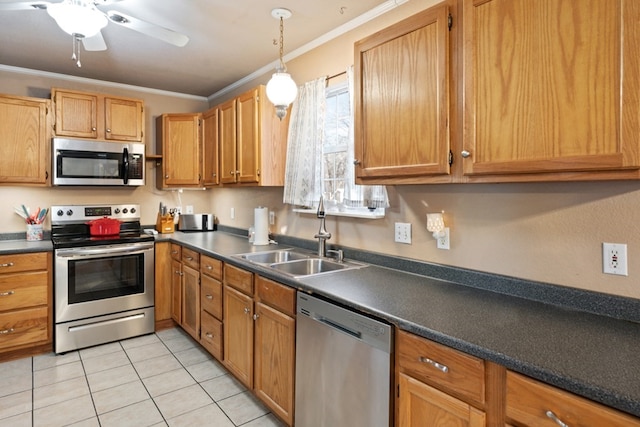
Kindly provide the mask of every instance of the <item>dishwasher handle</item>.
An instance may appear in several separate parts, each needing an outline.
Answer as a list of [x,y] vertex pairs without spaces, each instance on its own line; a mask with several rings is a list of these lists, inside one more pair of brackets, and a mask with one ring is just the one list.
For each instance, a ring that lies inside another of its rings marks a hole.
[[316,315],[312,315],[311,318],[328,326],[334,329],[338,330],[354,337],[358,339],[362,339],[362,334],[360,331],[356,331],[352,329],[338,323],[328,318],[321,316]]

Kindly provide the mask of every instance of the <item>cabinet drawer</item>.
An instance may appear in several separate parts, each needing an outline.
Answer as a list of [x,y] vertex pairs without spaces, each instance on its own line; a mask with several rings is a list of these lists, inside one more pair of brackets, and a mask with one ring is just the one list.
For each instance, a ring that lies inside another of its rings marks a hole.
[[640,426],[640,419],[622,413],[589,400],[513,372],[507,371],[506,413],[508,418],[519,425],[556,427],[561,424],[553,418],[572,426],[636,427]]
[[171,246],[171,251],[170,251],[172,259],[176,260],[177,261],[181,261],[182,257],[182,248],[180,245],[172,243]]
[[485,403],[485,370],[484,361],[480,359],[403,331],[398,331],[397,338],[398,363],[402,371],[409,373],[416,378],[444,390],[479,403]]
[[15,346],[39,342],[48,340],[49,336],[48,323],[48,307],[40,307],[15,311],[4,313],[0,313],[0,349],[4,349]]
[[252,273],[230,265],[226,264],[224,266],[224,282],[229,285],[246,294],[252,296],[253,294],[253,275]]
[[0,275],[0,311],[10,310],[47,304],[48,288],[48,273],[44,271],[31,272],[16,274]]
[[296,293],[295,289],[289,287],[257,275],[256,278],[256,292],[258,300],[274,308],[291,316],[295,317]]
[[0,274],[20,272],[24,271],[47,270],[48,268],[48,257],[47,253],[42,252],[38,253],[0,255]]
[[220,281],[222,280],[222,261],[213,258],[205,255],[201,255],[200,262],[200,269],[201,273],[212,277]]
[[181,257],[182,262],[187,265],[194,269],[199,270],[200,268],[200,254],[197,252],[187,248],[183,247]]
[[219,281],[205,275],[201,275],[201,308],[218,319],[222,319],[222,285]]
[[222,361],[223,357],[223,324],[217,319],[212,316],[208,313],[203,311],[201,314],[201,334],[200,343],[217,359]]

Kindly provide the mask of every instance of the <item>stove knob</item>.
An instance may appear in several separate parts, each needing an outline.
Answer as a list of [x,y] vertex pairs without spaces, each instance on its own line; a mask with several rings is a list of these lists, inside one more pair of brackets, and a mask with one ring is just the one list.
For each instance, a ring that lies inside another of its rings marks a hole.
[[131,214],[135,214],[136,210],[135,208],[131,208],[130,210]]
[[117,207],[114,211],[115,214],[119,214],[120,213],[120,209],[118,208]]
[[60,210],[57,211],[57,216],[63,216],[64,212],[61,208]]
[[128,213],[128,209],[126,208],[125,207],[122,211],[123,214],[127,214]]
[[66,213],[68,216],[72,216],[73,214],[73,210],[69,209],[69,211],[68,209]]

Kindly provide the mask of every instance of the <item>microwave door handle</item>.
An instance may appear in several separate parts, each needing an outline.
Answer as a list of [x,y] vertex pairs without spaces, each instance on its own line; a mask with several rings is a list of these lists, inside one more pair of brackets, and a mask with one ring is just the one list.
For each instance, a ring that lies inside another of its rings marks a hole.
[[125,185],[128,184],[129,168],[129,157],[128,148],[124,146],[123,153],[123,181]]

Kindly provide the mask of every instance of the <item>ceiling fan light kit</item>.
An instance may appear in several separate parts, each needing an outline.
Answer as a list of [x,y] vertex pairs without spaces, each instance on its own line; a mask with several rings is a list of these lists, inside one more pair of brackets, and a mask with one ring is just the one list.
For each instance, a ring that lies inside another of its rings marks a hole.
[[103,28],[107,25],[108,21],[106,17],[103,13],[96,9],[92,2],[81,0],[65,0],[61,3],[50,4],[47,8],[48,13],[56,22],[61,29],[70,35],[84,37],[91,37],[97,34]]
[[289,18],[293,15],[290,10],[283,8],[277,8],[272,10],[271,15],[275,18],[280,20],[279,57],[279,64],[276,68],[276,71],[266,86],[266,93],[269,100],[273,103],[276,108],[276,114],[281,121],[286,115],[288,106],[296,99],[298,89],[296,84],[287,71],[283,58],[283,39],[284,27],[283,20]]

